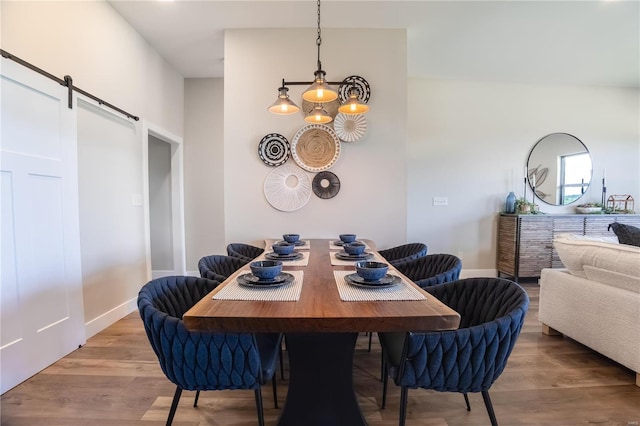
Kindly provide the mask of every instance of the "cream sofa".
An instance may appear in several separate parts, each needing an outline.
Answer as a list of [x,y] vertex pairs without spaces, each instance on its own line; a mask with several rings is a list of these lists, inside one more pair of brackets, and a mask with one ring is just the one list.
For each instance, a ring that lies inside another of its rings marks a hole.
[[543,324],[543,333],[550,334],[561,333],[585,345],[636,372],[636,385],[640,387],[640,248],[601,240],[597,241],[583,237],[564,236],[555,240],[554,245],[566,269],[542,269],[540,281],[539,319]]

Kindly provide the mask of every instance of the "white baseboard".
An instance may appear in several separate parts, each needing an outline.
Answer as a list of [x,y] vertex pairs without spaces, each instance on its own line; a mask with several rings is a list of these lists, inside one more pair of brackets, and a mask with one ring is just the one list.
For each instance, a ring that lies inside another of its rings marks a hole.
[[460,278],[487,277],[497,277],[497,269],[462,269],[460,274]]
[[85,323],[85,330],[87,339],[98,333],[137,309],[137,297],[131,299],[99,316]]

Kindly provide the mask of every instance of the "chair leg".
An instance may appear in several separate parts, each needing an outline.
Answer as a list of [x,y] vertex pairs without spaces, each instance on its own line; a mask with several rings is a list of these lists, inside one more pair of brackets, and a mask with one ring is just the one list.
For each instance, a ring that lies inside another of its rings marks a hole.
[[278,409],[277,392],[277,385],[276,380],[276,376],[274,373],[272,380],[272,384],[274,403],[274,408]]
[[399,426],[405,426],[407,409],[408,399],[408,387],[404,386],[401,389],[400,413],[399,422]]
[[490,397],[488,391],[482,391],[482,395],[491,423],[492,426],[498,426],[497,420],[495,415]]
[[261,388],[259,387],[255,389],[255,395],[256,405],[258,417],[258,422],[259,426],[264,426],[263,404],[262,399]]
[[467,411],[471,411],[470,403],[468,398],[468,394],[467,393],[463,393],[463,394],[467,409]]
[[176,389],[170,410],[167,420],[166,426],[171,426],[175,413],[177,409],[178,403],[181,396],[182,390],[183,389],[178,386],[177,385]]
[[381,372],[380,380],[383,381],[385,376],[385,366],[384,353],[384,349],[385,348],[381,347]]
[[369,332],[368,348],[368,352],[371,352],[372,342],[372,338],[373,332]]
[[283,354],[283,351],[282,346],[280,347],[279,360],[280,367],[281,379],[283,380],[285,379],[284,374]]
[[193,407],[197,407],[197,404],[199,399],[200,391],[198,391],[200,390],[196,391],[196,395],[194,401]]
[[384,409],[386,406],[387,388],[388,382],[388,376],[386,370],[386,364],[383,358],[382,365],[383,375],[382,379],[383,383],[383,389],[382,400],[381,409]]

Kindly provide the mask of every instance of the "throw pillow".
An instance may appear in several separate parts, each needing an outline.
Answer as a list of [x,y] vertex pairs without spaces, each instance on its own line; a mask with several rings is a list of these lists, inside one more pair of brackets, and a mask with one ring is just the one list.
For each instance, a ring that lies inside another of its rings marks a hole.
[[612,229],[618,238],[619,242],[623,244],[631,245],[640,247],[640,228],[633,226],[619,223],[615,222],[616,223],[612,223],[608,226],[608,230]]
[[640,277],[640,247],[617,243],[615,244],[603,242],[579,240],[562,238],[554,240],[554,246],[565,268],[567,268],[572,275],[587,278],[584,268],[587,265],[616,272],[635,277]]

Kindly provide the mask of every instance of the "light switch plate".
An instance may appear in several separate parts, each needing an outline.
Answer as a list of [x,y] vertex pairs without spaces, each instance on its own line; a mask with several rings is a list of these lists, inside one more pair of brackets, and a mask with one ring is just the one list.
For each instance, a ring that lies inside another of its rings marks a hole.
[[448,198],[446,197],[433,197],[433,206],[448,206]]

